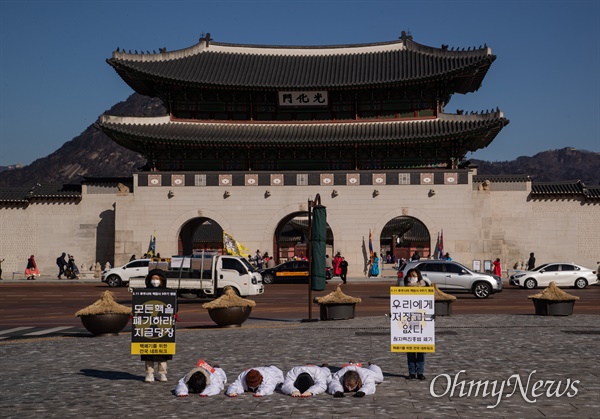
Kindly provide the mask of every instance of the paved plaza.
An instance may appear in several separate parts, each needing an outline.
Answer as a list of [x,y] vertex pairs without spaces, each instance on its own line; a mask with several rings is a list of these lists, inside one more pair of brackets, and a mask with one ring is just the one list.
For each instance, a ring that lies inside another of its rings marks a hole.
[[[199,417],[222,418],[265,416],[277,418],[290,417],[324,417],[331,418],[376,417],[558,417],[597,418],[600,408],[599,315],[581,315],[551,317],[528,315],[455,315],[436,319],[436,353],[426,355],[426,381],[407,380],[406,355],[390,352],[389,320],[385,315],[344,320],[311,322],[249,319],[241,328],[227,329],[204,327],[179,330],[177,336],[177,353],[169,364],[169,383],[143,383],[144,367],[138,356],[130,355],[130,335],[126,333],[116,336],[94,337],[88,335],[3,342],[0,346],[3,378],[0,382],[1,417]],[[361,398],[348,397],[337,399],[325,394],[305,399],[295,399],[280,393],[257,399],[247,393],[234,398],[223,396],[177,398],[172,394],[178,379],[187,373],[200,357],[225,369],[230,384],[245,368],[273,364],[287,372],[292,366],[308,363],[326,363],[335,368],[350,360],[373,361],[382,367],[385,379],[374,395]],[[495,379],[497,396],[468,393],[468,383],[472,380],[488,380],[490,393]],[[466,382],[460,397],[460,382]]]

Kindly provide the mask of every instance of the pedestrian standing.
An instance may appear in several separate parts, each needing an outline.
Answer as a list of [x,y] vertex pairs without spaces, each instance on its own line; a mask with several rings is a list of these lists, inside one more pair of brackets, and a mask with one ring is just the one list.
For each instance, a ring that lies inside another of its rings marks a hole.
[[333,258],[331,258],[327,253],[326,256],[326,268],[329,268],[330,272],[334,273],[333,272]]
[[263,265],[263,260],[261,256],[259,248],[258,250],[257,248],[256,253],[254,258],[257,269],[262,269]]
[[501,267],[500,258],[498,258],[493,262],[494,268],[494,274],[500,277],[502,276],[502,271]]
[[65,259],[66,253],[63,252],[56,260],[56,263],[59,269],[58,278],[58,279],[62,279],[61,276],[66,274],[65,273],[65,268],[67,265],[67,263]]
[[[407,352],[407,361],[409,374],[407,378],[412,379],[418,378],[420,380],[425,380],[424,372],[425,362],[425,352]],[[404,286],[427,286],[427,284],[423,278],[419,270],[414,268],[408,271],[404,281]]]
[[28,260],[26,268],[25,273],[27,280],[35,280],[35,275],[39,276],[40,274],[39,270],[38,269],[33,255],[32,254]]
[[1,259],[0,262],[0,280],[2,280],[2,264],[5,260],[6,259]]
[[375,277],[379,276],[380,272],[380,266],[379,268],[380,259],[377,255],[377,253],[374,253],[374,257],[373,262],[371,269],[371,276]]
[[340,264],[342,260],[342,258],[339,251],[337,253],[334,258],[333,262],[334,268],[333,276],[340,276],[341,272],[340,268]]
[[347,282],[347,277],[348,263],[345,259],[344,257],[340,257],[341,259],[339,266],[340,270],[340,277],[345,285]]
[[532,251],[530,254],[530,256],[527,265],[527,270],[531,271],[532,270],[535,268],[535,264],[536,260]]
[[[154,370],[155,372],[155,362],[158,366],[159,382],[167,382],[167,361],[172,359],[172,355],[141,355],[141,360],[145,362],[145,372],[146,370],[145,382],[150,383],[155,381]],[[152,269],[145,278],[146,288],[151,289],[165,289],[167,284],[167,279],[164,271],[160,269]]]

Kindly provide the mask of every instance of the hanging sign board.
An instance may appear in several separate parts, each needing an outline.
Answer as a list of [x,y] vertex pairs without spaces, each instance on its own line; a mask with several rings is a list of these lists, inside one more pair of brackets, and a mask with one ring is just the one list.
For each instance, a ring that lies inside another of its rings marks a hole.
[[435,352],[434,287],[390,287],[390,316],[391,352]]
[[328,91],[280,91],[278,94],[278,102],[279,106],[324,106],[328,105]]

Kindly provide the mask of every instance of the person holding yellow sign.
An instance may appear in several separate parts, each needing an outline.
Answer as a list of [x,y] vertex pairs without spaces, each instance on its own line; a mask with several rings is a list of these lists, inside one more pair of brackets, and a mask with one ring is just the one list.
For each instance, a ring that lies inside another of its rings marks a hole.
[[[408,371],[409,371],[408,379],[413,379],[417,378],[420,380],[425,380],[424,372],[425,362],[425,352],[407,352]],[[423,278],[419,270],[415,268],[408,271],[404,281],[404,286],[428,286],[427,282]]]

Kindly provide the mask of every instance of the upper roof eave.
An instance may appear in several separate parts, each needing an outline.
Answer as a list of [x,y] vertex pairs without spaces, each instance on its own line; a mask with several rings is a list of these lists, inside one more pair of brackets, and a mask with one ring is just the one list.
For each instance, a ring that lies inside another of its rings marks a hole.
[[420,83],[442,78],[465,78],[458,87],[460,93],[475,91],[480,87],[482,80],[495,57],[487,46],[465,51],[431,47],[416,43],[410,39],[367,44],[323,46],[263,46],[210,42],[203,40],[190,48],[169,52],[163,50],[159,53],[128,53],[117,50],[107,61],[133,89],[151,90],[145,83],[180,84],[190,86],[224,88],[269,89],[328,88],[352,88],[377,85],[386,86],[405,82]]

